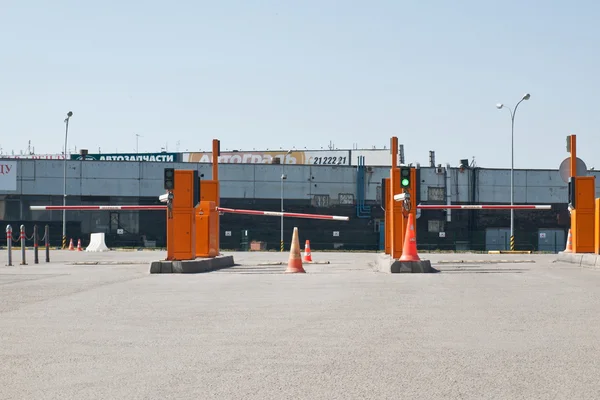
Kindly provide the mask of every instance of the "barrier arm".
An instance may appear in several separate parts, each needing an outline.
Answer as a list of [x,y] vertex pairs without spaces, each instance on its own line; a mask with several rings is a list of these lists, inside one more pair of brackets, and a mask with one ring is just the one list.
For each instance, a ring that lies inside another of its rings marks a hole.
[[[158,205],[96,205],[94,206],[30,206],[30,210],[35,211],[65,210],[78,211],[117,211],[154,210],[166,210],[168,206]],[[257,210],[237,209],[217,207],[217,211],[221,213],[245,214],[250,215],[273,216],[293,218],[318,219],[323,220],[348,221],[350,217],[344,216],[329,215],[283,212],[267,211]],[[160,197],[162,201],[164,195]]]

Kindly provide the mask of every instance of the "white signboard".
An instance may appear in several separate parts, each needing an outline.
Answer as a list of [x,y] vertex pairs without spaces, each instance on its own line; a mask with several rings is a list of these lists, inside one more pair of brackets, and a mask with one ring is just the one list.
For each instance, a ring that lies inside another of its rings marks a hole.
[[339,231],[333,231],[333,236],[335,237],[339,237]]
[[15,161],[0,160],[0,191],[17,191],[17,162]]
[[[243,151],[221,152],[219,159],[219,163],[249,164],[272,164],[274,159],[279,159],[279,163],[288,164],[313,165],[329,165],[333,166],[338,165],[351,165],[350,150],[312,151],[305,151],[293,150],[289,153],[283,149],[277,151]],[[212,162],[212,152],[196,152],[194,153],[183,153],[183,162],[208,163]]]
[[539,234],[541,239],[545,239],[546,237],[546,233],[544,232],[542,232]]
[[228,237],[232,236],[232,232],[230,231],[225,231],[225,236],[229,236]]
[[444,238],[446,237],[445,232],[439,232],[439,236],[440,238]]
[[124,230],[120,228],[118,230],[117,228],[117,233],[118,235],[122,235],[124,234]]

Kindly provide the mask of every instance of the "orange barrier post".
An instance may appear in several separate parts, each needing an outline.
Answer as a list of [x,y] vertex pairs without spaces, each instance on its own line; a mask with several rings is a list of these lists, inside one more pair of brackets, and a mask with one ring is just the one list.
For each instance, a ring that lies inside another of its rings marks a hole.
[[574,209],[571,214],[572,249],[574,253],[594,253],[595,223],[595,176],[571,177],[571,202]]
[[70,251],[74,251],[75,250],[73,240],[71,237],[68,250]]
[[217,211],[215,202],[211,201],[201,201],[200,204],[199,209],[196,214],[196,257],[211,258],[218,256],[219,252],[217,240],[217,232],[216,228],[217,222]]
[[384,253],[390,255],[391,253],[391,208],[393,204],[392,199],[389,195],[391,189],[390,178],[384,178],[382,186],[384,189],[382,192],[383,195],[382,202],[385,206],[384,229]]
[[192,260],[196,258],[196,221],[195,214],[199,199],[198,180],[198,175],[197,170],[174,170],[173,188],[169,189],[173,196],[171,208],[167,210],[167,260]]
[[82,251],[81,243],[81,239],[78,239],[77,247],[77,251]]
[[300,248],[298,234],[298,228],[294,227],[292,240],[288,263],[288,266],[285,272],[288,273],[305,273],[305,271],[302,264],[302,260],[300,252]]
[[[197,242],[196,257],[208,257],[206,249],[201,252],[200,247],[206,245],[201,245],[200,242],[206,240],[207,236],[211,237],[211,243],[209,247],[216,248],[216,257],[219,253],[220,244],[219,231],[219,213],[216,208],[219,202],[219,180],[201,180],[199,187],[200,192],[199,196],[201,204],[204,202],[210,202],[214,203],[214,207],[210,206],[201,206],[205,213],[212,215],[209,225],[205,225],[202,221],[201,215],[196,214],[196,238]],[[209,207],[205,209],[202,207]],[[213,213],[213,207],[214,209],[214,216]]]
[[594,239],[595,241],[594,246],[595,250],[595,254],[600,255],[600,198],[596,198],[595,201],[595,235]]

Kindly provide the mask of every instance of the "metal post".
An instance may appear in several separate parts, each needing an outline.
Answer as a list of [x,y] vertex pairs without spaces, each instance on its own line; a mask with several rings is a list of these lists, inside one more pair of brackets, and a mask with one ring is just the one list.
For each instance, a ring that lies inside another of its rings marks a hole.
[[[282,162],[281,188],[281,211],[283,214],[284,210],[284,203],[283,205],[284,199],[284,165]],[[284,218],[282,213],[281,218],[280,239],[280,251],[283,252],[284,250],[284,240],[283,235],[284,235],[283,231],[284,227]]]
[[[64,163],[63,186],[63,206],[66,206],[67,190],[67,146],[68,132],[69,120],[73,113],[70,110],[67,114],[67,118],[64,120],[65,124],[65,131],[64,154]],[[62,241],[62,249],[66,249],[66,239],[67,241],[66,232],[66,208],[63,212]]]
[[25,244],[26,239],[25,230],[25,226],[21,224],[20,228],[20,232],[21,252],[21,256],[22,258],[21,265],[27,265],[26,260],[26,249]]
[[34,262],[35,264],[39,264],[39,259],[38,240],[39,240],[38,233],[38,229],[37,225],[34,225],[34,231],[33,235],[34,245]]
[[12,266],[12,229],[11,225],[7,225],[6,228],[6,235],[7,245],[8,257],[7,266]]
[[[66,121],[66,127],[67,125],[65,136],[65,151],[64,155],[65,157],[64,161],[63,192],[63,206],[66,206],[66,202],[67,194],[66,195],[67,187],[67,178],[66,180],[67,172],[67,145],[68,123],[68,118]],[[64,209],[62,217],[63,221],[62,222],[62,249],[66,249],[66,209]]]
[[[511,206],[515,205],[514,204],[514,116],[515,114],[511,112],[511,186],[510,190],[511,202]],[[514,209],[510,209],[510,251],[514,251]],[[515,111],[516,113],[516,106]]]
[[50,262],[50,255],[49,236],[49,225],[46,225],[45,228],[45,232],[44,236],[45,240],[46,260],[45,260],[47,263]]
[[[514,204],[514,125],[515,115],[518,107],[521,102],[530,98],[530,94],[526,93],[522,98],[515,106],[513,110],[506,106],[510,113],[511,119],[511,169],[510,188],[511,206],[515,205]],[[514,251],[515,247],[514,226],[514,209],[511,209],[510,224],[510,250]],[[504,104],[499,103],[496,108],[501,109],[505,107]]]

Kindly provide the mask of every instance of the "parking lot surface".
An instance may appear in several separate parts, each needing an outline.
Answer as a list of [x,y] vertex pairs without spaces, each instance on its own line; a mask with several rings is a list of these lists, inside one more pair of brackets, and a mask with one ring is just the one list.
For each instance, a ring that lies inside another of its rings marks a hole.
[[600,290],[600,271],[555,262],[555,255],[420,254],[441,272],[432,274],[386,274],[373,271],[374,253],[312,253],[313,260],[330,264],[304,264],[307,274],[285,274],[288,253],[234,253],[236,267],[203,274],[148,274],[149,261],[163,259],[166,253],[149,251],[96,253],[52,251],[50,263],[33,264],[32,252],[28,252],[28,265],[19,265],[19,252],[13,252],[13,267],[6,266],[6,251],[1,251],[0,262],[0,399],[345,399],[597,399],[600,395]]

